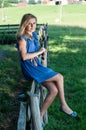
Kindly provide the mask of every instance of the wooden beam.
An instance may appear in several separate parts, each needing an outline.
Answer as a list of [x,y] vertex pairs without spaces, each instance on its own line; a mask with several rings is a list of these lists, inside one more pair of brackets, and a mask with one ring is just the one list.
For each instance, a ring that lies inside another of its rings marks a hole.
[[30,94],[32,95],[28,95],[30,96],[30,100],[31,112],[33,125],[33,130],[43,130],[42,125],[42,123],[40,115],[39,102],[38,97],[34,94],[35,95]]
[[26,103],[22,102],[21,101],[20,107],[20,111],[18,121],[17,130],[26,130]]

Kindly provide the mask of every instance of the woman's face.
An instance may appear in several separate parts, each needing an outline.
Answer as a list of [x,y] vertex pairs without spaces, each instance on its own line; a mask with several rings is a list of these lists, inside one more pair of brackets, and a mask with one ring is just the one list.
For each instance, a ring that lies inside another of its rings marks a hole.
[[36,19],[35,18],[31,18],[28,22],[28,24],[25,29],[26,34],[27,33],[31,33],[35,31],[36,27]]

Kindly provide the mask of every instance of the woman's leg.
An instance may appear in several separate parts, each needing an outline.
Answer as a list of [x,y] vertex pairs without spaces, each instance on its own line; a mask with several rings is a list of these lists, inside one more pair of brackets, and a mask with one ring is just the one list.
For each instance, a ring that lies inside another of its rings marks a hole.
[[53,101],[56,96],[58,92],[57,88],[56,87],[55,83],[50,81],[51,82],[44,82],[42,85],[47,88],[49,92],[44,101],[41,111],[41,116],[43,117],[44,114]]
[[65,99],[64,92],[64,85],[63,76],[61,74],[57,74],[57,75],[47,80],[47,82],[54,82],[58,91],[58,95],[60,100],[61,106],[61,107],[67,114],[71,114],[73,112],[67,104]]

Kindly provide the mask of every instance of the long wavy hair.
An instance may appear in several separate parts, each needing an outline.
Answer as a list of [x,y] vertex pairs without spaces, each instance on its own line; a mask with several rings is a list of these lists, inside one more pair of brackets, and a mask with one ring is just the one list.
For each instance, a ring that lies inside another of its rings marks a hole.
[[32,14],[28,13],[29,14],[24,14],[21,20],[19,28],[17,34],[17,40],[21,39],[21,37],[24,33],[25,29],[28,24],[28,22],[31,18],[35,18],[35,19],[37,23],[37,17]]

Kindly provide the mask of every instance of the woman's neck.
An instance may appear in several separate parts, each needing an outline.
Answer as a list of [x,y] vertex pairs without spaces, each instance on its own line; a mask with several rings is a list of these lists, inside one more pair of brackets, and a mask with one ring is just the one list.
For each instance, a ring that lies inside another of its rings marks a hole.
[[32,41],[33,39],[33,37],[32,32],[25,32],[25,36],[31,39]]

